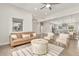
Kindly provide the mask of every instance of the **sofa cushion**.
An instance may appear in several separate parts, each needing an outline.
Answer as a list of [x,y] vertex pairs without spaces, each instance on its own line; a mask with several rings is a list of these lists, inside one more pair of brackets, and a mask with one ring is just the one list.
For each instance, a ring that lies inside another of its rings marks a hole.
[[20,34],[16,34],[17,36],[17,38],[22,38],[22,35]]
[[29,39],[30,38],[30,34],[22,34],[22,38],[25,39]]
[[18,40],[14,40],[13,43],[23,41],[23,39],[16,39]]

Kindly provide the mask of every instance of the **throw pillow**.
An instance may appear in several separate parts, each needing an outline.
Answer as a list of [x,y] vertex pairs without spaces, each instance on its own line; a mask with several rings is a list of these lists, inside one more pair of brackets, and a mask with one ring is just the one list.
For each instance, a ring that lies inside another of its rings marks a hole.
[[13,39],[17,39],[17,35],[11,35],[12,40]]
[[22,38],[25,39],[29,39],[30,37],[30,35],[28,34],[22,34]]
[[33,33],[33,36],[36,37],[36,33]]

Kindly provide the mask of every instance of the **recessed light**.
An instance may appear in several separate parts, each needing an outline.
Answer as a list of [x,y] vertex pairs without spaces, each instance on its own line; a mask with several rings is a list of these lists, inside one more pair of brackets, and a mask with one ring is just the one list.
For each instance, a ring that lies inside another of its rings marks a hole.
[[33,8],[36,10],[37,10],[37,8]]

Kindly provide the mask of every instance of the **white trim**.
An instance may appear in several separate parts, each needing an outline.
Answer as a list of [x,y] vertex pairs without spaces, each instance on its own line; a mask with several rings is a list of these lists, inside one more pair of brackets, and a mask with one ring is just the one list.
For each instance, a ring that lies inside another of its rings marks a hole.
[[0,46],[11,44],[8,42],[3,42],[5,43],[0,43]]

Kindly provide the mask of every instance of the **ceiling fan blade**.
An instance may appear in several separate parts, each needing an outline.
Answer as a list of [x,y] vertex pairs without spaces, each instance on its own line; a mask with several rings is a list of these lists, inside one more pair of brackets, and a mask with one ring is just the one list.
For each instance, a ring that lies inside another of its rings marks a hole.
[[53,8],[49,7],[50,10],[53,10],[51,9]]
[[42,9],[46,7],[46,5],[41,8],[39,9]]

